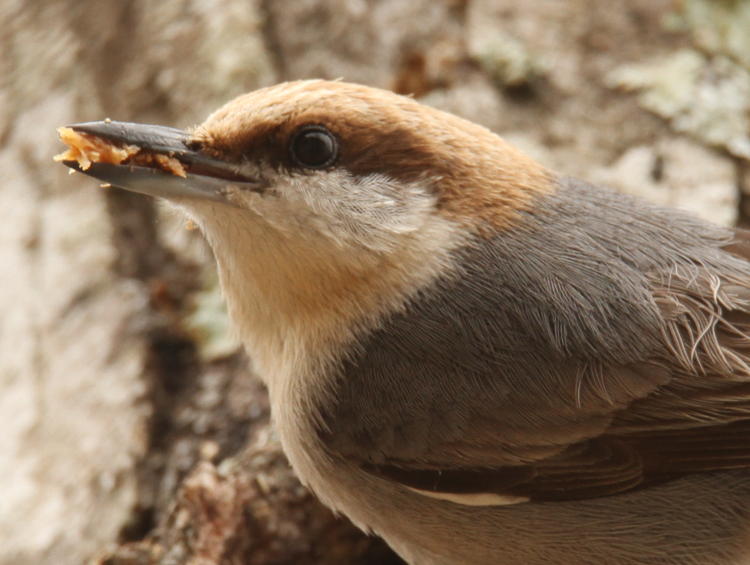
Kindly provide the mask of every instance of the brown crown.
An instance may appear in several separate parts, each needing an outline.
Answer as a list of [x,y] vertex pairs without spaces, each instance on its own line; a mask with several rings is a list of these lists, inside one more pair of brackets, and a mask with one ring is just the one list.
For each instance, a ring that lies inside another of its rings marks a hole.
[[405,182],[424,181],[436,192],[439,212],[480,231],[508,226],[519,211],[529,209],[537,195],[553,191],[552,175],[540,165],[511,146],[484,127],[418,103],[413,99],[382,90],[348,83],[315,80],[285,83],[258,90],[236,98],[212,114],[193,134],[214,155],[233,160],[244,158],[263,161],[282,168],[293,168],[288,151],[289,140],[301,126],[313,124],[324,125],[339,139],[339,156],[334,166],[344,168],[354,175],[382,174]]

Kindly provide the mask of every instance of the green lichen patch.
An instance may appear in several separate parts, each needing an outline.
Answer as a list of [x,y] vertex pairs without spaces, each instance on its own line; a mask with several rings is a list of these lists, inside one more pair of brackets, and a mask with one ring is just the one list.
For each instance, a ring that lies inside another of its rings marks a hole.
[[186,328],[189,334],[194,338],[201,358],[204,362],[208,362],[228,357],[238,351],[241,345],[232,330],[225,303],[217,280],[213,280],[205,289],[195,295],[191,314],[186,318]]
[[472,56],[489,76],[500,86],[515,87],[526,84],[546,73],[547,67],[544,61],[540,57],[533,53],[520,41],[509,35],[498,30],[493,33],[477,39],[470,46],[470,51]]
[[639,102],[643,107],[667,120],[676,131],[687,134],[709,145],[722,148],[736,156],[750,159],[750,72],[732,59],[723,55],[709,56],[692,49],[683,49],[672,54],[642,63],[625,65],[616,69],[606,78],[609,86],[639,93]]

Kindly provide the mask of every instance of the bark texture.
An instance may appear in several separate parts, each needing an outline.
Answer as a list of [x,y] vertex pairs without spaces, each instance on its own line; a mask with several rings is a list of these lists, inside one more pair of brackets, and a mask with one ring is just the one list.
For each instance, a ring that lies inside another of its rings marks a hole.
[[295,480],[269,427],[267,400],[246,359],[228,332],[209,251],[198,233],[184,229],[180,218],[161,204],[116,190],[101,190],[88,178],[67,175],[50,157],[61,149],[54,128],[67,123],[109,118],[189,127],[234,95],[283,80],[312,77],[338,78],[391,88],[489,126],[552,168],[691,210],[727,225],[750,217],[750,171],[746,122],[750,113],[750,47],[743,44],[750,15],[743,2],[698,0],[631,0],[627,2],[475,0],[229,0],[208,2],[139,0],[124,2],[3,0],[0,9],[0,165],[0,281],[0,563],[64,565],[85,562],[113,564],[383,564],[400,562],[377,540],[368,538],[320,506]]

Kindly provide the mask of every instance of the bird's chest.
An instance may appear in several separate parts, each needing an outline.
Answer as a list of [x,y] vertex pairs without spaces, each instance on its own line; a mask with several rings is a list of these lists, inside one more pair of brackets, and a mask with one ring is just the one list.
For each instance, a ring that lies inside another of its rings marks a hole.
[[365,524],[357,520],[356,511],[353,517],[350,503],[363,493],[357,493],[356,471],[348,464],[330,453],[325,447],[320,434],[320,405],[315,402],[316,394],[305,390],[305,375],[296,375],[296,380],[284,386],[269,388],[273,423],[277,432],[285,454],[300,481],[318,497],[324,505],[348,515],[362,528]]

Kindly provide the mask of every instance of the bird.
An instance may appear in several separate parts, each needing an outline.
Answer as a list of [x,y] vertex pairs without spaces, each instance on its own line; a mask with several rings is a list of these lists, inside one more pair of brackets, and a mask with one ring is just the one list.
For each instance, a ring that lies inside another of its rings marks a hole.
[[72,148],[58,160],[111,185],[165,199],[195,222],[212,248],[228,313],[267,389],[280,442],[297,476],[322,502],[366,532],[380,536],[410,565],[739,565],[750,561],[750,235],[741,229],[724,227],[556,172],[530,158],[482,126],[389,91],[351,83],[316,79],[280,83],[236,97],[191,130],[107,120],[70,125],[60,133]]

